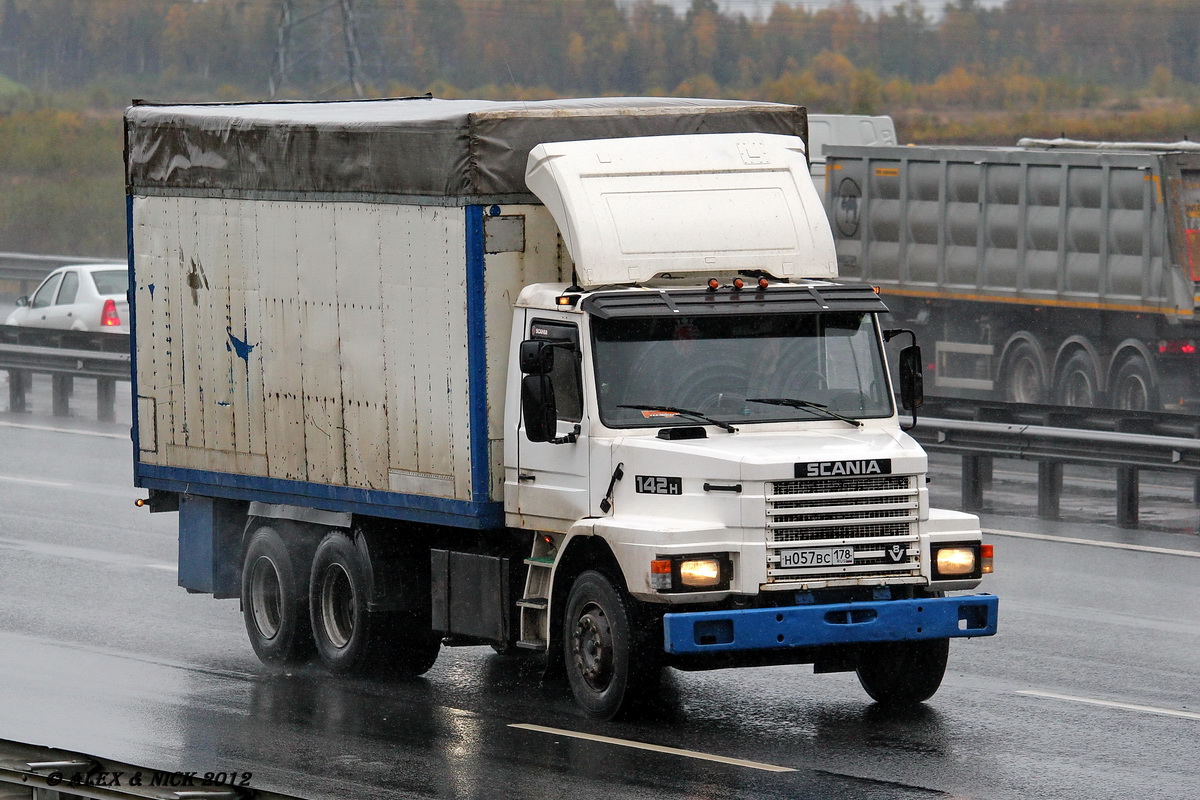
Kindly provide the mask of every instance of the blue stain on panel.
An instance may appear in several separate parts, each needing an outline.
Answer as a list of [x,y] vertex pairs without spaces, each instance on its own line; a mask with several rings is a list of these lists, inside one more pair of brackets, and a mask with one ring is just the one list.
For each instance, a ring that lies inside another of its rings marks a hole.
[[490,460],[488,434],[485,304],[484,209],[481,205],[466,206],[466,235],[467,339],[471,478],[471,497],[477,503],[486,503],[490,498]]
[[150,283],[147,287],[152,300],[153,298],[156,287],[155,283]]
[[239,339],[232,334],[231,329],[227,328],[227,334],[229,341],[226,346],[228,351],[234,352],[239,358],[248,363],[249,354],[254,350],[257,345],[250,344],[243,340]]

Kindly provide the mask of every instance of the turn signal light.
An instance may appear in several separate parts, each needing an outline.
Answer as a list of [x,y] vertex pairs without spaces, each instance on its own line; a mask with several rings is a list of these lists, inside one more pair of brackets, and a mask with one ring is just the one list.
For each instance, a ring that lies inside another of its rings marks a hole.
[[668,559],[656,559],[651,561],[650,574],[650,583],[652,589],[661,590],[668,590],[672,588],[672,562]]
[[993,572],[993,545],[984,543],[981,547],[982,572],[986,574]]

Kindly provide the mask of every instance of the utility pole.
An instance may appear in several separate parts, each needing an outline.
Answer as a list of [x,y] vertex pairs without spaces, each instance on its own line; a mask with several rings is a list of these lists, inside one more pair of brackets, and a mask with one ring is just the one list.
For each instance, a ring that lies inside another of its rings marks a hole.
[[[297,67],[306,61],[320,56],[333,35],[329,12],[338,11],[346,61],[346,79],[324,91],[328,93],[348,84],[356,96],[364,95],[362,80],[362,59],[357,40],[356,21],[352,0],[340,0],[319,3],[307,13],[297,13],[298,0],[280,0],[280,14],[277,29],[277,41],[272,73],[269,77],[270,98],[275,98],[290,78],[294,80]],[[298,47],[302,43],[308,47]]]

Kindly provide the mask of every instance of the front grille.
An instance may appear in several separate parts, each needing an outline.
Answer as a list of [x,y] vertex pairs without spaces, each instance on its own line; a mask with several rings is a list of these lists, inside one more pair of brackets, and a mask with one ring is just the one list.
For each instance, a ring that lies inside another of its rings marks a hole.
[[[899,577],[920,575],[920,549],[916,526],[919,510],[919,496],[915,476],[890,475],[810,480],[783,480],[768,485],[766,538],[769,581],[819,580],[823,581],[856,580],[866,577]],[[847,547],[853,550],[853,564],[821,563],[836,554],[842,557]]]

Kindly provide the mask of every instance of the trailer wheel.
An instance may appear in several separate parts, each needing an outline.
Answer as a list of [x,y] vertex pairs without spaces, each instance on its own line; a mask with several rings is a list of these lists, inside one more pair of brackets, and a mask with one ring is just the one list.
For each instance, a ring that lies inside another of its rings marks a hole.
[[949,638],[910,642],[889,642],[867,646],[861,654],[857,673],[860,683],[869,696],[880,704],[893,707],[911,706],[927,700],[935,694],[943,680],[948,658]]
[[254,532],[247,545],[242,574],[241,600],[245,624],[252,646],[262,663],[283,665],[302,663],[312,655],[313,641],[309,620],[309,599],[306,584],[307,571],[296,553],[289,549],[280,534],[270,527],[263,527]]
[[440,650],[441,636],[428,628],[417,613],[372,611],[369,607],[372,566],[350,537],[341,532],[327,534],[319,545],[313,560],[310,584],[311,624],[318,656],[327,669],[336,674],[354,674],[377,670],[409,678],[422,674],[433,666]]
[[1142,355],[1135,354],[1123,359],[1110,381],[1110,394],[1113,406],[1119,409],[1140,411],[1145,410],[1159,410],[1160,403],[1151,368]]
[[1046,370],[1040,349],[1034,342],[1027,340],[1018,340],[1006,356],[999,376],[1006,401],[1015,403],[1038,404],[1045,402],[1047,394],[1047,383]]
[[1091,355],[1083,350],[1077,350],[1067,360],[1063,366],[1058,381],[1057,401],[1060,405],[1078,408],[1088,408],[1097,406],[1099,398],[1098,379],[1098,371]]
[[568,597],[564,617],[563,637],[565,666],[574,697],[590,716],[606,720],[629,716],[639,703],[656,689],[661,675],[661,662],[651,643],[635,632],[628,602],[609,578],[600,572],[587,571],[575,580]]

